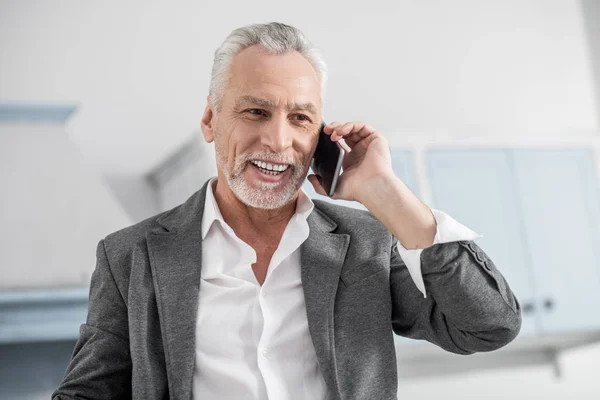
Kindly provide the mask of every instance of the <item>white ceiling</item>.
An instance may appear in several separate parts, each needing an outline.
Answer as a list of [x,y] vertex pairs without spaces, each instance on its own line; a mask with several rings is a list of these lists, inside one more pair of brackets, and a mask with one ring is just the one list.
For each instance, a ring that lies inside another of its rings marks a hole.
[[79,104],[79,109],[69,124],[71,138],[91,163],[106,174],[138,174],[147,172],[181,145],[199,126],[207,92],[213,52],[231,30],[244,24],[276,20],[297,26],[322,49],[329,64],[330,77],[324,117],[329,120],[366,120],[387,134],[399,136],[400,132],[449,132],[459,134],[472,134],[596,132],[598,128],[591,72],[578,1],[511,0],[500,2],[465,0],[450,2],[385,1],[304,1],[295,3],[267,0],[249,2],[55,1],[0,1],[0,101],[66,102]]

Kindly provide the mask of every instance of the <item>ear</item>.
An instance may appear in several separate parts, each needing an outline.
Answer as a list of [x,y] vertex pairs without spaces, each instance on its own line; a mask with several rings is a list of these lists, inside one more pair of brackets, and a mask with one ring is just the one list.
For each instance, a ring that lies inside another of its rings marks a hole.
[[201,121],[201,129],[203,133],[204,138],[207,143],[210,143],[214,141],[214,126],[216,122],[216,117],[215,119],[216,114],[211,101],[210,96],[207,96],[207,104],[203,115]]

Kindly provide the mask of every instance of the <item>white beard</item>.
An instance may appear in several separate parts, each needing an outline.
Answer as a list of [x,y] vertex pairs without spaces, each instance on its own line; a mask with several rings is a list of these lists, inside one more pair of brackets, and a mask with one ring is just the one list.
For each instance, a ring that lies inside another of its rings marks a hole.
[[[242,156],[236,159],[234,167],[232,172],[229,171],[226,158],[222,154],[218,145],[215,144],[217,167],[221,170],[227,181],[229,187],[234,194],[241,202],[250,207],[259,209],[272,210],[280,208],[292,201],[302,185],[308,171],[302,163],[279,157],[271,153],[262,153]],[[245,168],[253,168],[249,161],[253,159],[261,159],[273,162],[290,164],[291,176],[287,183],[255,181],[249,184],[244,176]]]

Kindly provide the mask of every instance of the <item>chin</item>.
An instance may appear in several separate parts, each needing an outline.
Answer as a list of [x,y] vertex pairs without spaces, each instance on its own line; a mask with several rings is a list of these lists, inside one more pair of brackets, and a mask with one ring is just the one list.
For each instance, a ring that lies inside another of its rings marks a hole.
[[291,182],[284,186],[279,188],[266,188],[261,185],[251,185],[245,182],[238,182],[232,182],[230,187],[232,191],[241,202],[249,207],[266,210],[274,210],[282,208],[294,200],[298,188]]

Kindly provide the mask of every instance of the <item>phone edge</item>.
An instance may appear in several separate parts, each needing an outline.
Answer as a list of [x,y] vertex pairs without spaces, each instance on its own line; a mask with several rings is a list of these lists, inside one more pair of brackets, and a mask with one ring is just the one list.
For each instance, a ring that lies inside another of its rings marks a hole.
[[344,148],[338,143],[340,142],[334,142],[337,144],[338,148],[340,151],[337,162],[335,171],[330,190],[330,193],[328,193],[328,197],[332,197],[334,193],[337,186],[337,182],[340,172],[342,165],[345,152]]

